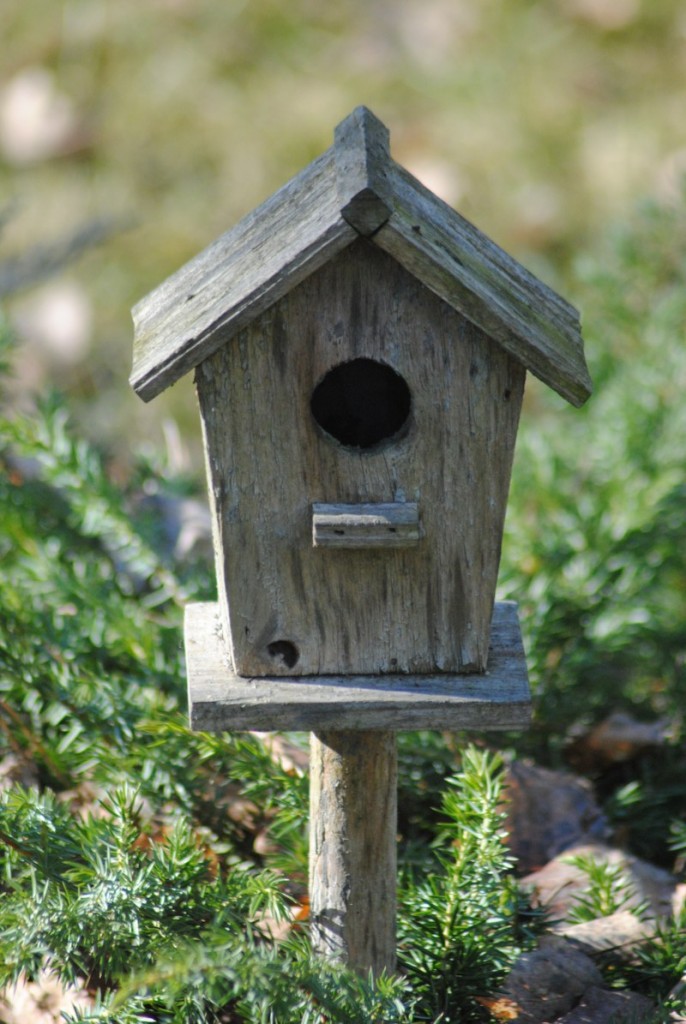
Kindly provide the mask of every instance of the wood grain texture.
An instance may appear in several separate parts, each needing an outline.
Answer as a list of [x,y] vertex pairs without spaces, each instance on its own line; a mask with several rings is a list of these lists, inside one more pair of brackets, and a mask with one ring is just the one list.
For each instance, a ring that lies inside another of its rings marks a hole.
[[[334,145],[271,198],[178,271],[134,308],[135,341],[132,386],[147,401],[209,356],[298,283],[360,236],[369,236],[431,290],[486,333],[547,384],[577,406],[592,393],[576,311],[390,158],[387,128],[365,108],[359,108],[336,128]],[[298,339],[288,338],[286,344],[298,344]]]
[[413,502],[346,505],[314,503],[312,517],[312,538],[314,547],[329,547],[354,549],[408,547],[416,545],[420,539],[419,512],[417,503]]
[[[204,427],[216,545],[218,590],[237,673],[248,676],[460,672],[485,670],[504,518],[525,373],[521,365],[371,243],[361,239],[308,278],[197,369],[197,385]],[[342,447],[320,429],[309,406],[316,385],[332,367],[361,356],[389,365],[408,385],[412,401],[407,430],[384,446],[364,451]],[[423,540],[416,547],[379,550],[313,548],[311,536],[311,504],[349,504],[416,501],[422,509]],[[298,651],[297,664],[282,664],[278,654],[284,641]]]
[[387,172],[390,160],[390,144],[388,128],[365,107],[359,107],[335,129],[334,138],[337,189],[342,217],[363,237],[371,236],[389,218],[391,211],[391,200],[388,187]]
[[133,310],[135,332],[132,385],[141,398],[149,401],[235,335],[244,326],[317,268],[359,236],[340,216],[333,150],[329,150],[305,170],[136,305]]
[[537,279],[461,216],[441,201],[400,165],[393,163],[389,169],[393,211],[390,218],[374,237],[374,243],[397,259],[409,272],[485,332],[545,383],[575,405],[581,405],[590,395],[592,386],[585,360],[578,313],[571,305]]
[[320,954],[343,962],[366,976],[370,970],[375,975],[395,971],[397,784],[397,757],[395,732],[327,731],[310,737],[310,927],[313,949]]
[[384,676],[255,678],[238,677],[231,668],[217,603],[189,604],[185,617],[185,643],[191,728],[211,732],[259,730],[415,730],[419,729],[488,730],[527,728],[531,711],[527,671],[515,604],[508,602],[495,604],[487,675]]

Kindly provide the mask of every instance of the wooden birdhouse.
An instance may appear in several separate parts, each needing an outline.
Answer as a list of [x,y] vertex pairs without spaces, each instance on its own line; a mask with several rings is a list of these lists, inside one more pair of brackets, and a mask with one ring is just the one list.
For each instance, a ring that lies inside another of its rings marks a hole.
[[[449,692],[453,676],[469,687],[520,648],[514,608],[493,609],[514,447],[527,369],[577,406],[591,394],[577,312],[391,160],[387,128],[361,107],[336,128],[334,145],[276,194],[136,305],[133,387],[147,401],[194,368],[202,419],[216,553],[218,605],[188,611],[189,674],[213,679],[235,722],[260,727],[252,710],[297,698],[303,708],[323,705],[322,686],[335,696],[354,682],[358,700],[376,707],[382,691],[401,703],[422,692],[423,680]],[[308,714],[275,724],[304,724]],[[236,689],[226,698],[229,678]]]

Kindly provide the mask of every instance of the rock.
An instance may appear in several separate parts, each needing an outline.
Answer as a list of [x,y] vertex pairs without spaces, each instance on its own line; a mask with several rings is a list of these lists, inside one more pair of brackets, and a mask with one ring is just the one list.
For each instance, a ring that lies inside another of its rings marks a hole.
[[629,714],[617,711],[589,730],[584,730],[573,737],[565,749],[565,755],[570,764],[578,771],[589,772],[601,771],[612,765],[634,759],[649,750],[658,748],[665,745],[670,724],[663,720],[649,723],[639,721]]
[[587,922],[570,925],[558,925],[554,931],[591,956],[611,951],[623,959],[630,959],[636,946],[655,933],[655,924],[639,920],[637,916],[629,911],[619,911],[614,914]]
[[556,1024],[640,1024],[651,1019],[654,1012],[654,1007],[650,1000],[640,994],[629,991],[609,990],[592,985],[585,993],[580,1003],[571,1011],[557,1020]]
[[137,512],[152,515],[159,525],[160,535],[159,540],[163,545],[166,552],[181,563],[196,559],[211,560],[212,554],[211,516],[206,502],[187,497],[178,497],[157,492],[142,495],[137,501],[135,507]]
[[522,874],[536,870],[564,851],[584,843],[601,841],[609,837],[609,826],[596,802],[590,782],[570,773],[545,769],[524,761],[513,761],[508,770],[506,797],[506,828],[509,834],[508,844]]
[[9,752],[0,762],[0,793],[17,784],[26,788],[37,787],[39,783],[39,774],[36,764],[22,753]]
[[568,1012],[577,1005],[584,994],[591,986],[602,986],[602,976],[591,958],[564,939],[556,936],[544,936],[536,950],[522,955],[515,963],[505,983],[499,996],[514,1003],[519,1011],[513,1019],[518,1024],[538,1024],[545,1021],[552,1021]]
[[302,775],[308,771],[309,763],[309,749],[295,743],[290,739],[282,734],[274,732],[255,731],[251,733],[259,738],[275,763],[288,773]]
[[535,901],[548,910],[553,919],[563,922],[567,921],[569,910],[588,887],[588,879],[585,872],[569,862],[569,858],[581,856],[621,867],[633,891],[628,897],[626,909],[646,904],[649,917],[666,919],[672,914],[673,898],[676,888],[676,879],[667,872],[635,857],[601,843],[593,843],[573,847],[552,860],[541,869],[521,879],[522,886],[533,890]]
[[618,31],[625,28],[635,21],[639,13],[639,5],[638,0],[566,0],[564,7],[565,13],[588,23],[594,27],[607,32]]
[[93,1007],[93,999],[78,985],[73,986],[63,985],[54,975],[45,971],[39,973],[34,981],[28,981],[23,975],[15,984],[8,986],[0,992],[0,1018],[4,1024],[57,1024],[64,1019],[64,1014],[79,1010],[86,1014],[89,1009]]
[[74,368],[87,357],[91,348],[93,333],[93,310],[92,303],[84,287],[76,281],[62,278],[34,290],[27,296],[13,304],[12,325],[21,341],[21,354],[28,349],[19,369],[25,386],[44,386],[53,368]]
[[[672,989],[667,996],[666,1003],[669,1005],[674,1005],[682,1008],[686,1006],[686,973]],[[686,1014],[680,1009],[675,1009],[670,1014],[669,1019],[671,1022],[680,1023],[686,1020]]]
[[7,83],[0,93],[0,151],[7,162],[16,166],[25,166],[55,157],[71,154],[87,148],[93,143],[72,100],[58,89],[54,75],[45,66],[26,67]]

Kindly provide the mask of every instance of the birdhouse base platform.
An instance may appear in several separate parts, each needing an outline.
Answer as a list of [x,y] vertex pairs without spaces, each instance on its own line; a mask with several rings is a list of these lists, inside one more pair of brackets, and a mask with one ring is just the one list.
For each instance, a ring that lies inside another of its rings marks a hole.
[[530,724],[531,703],[526,664],[515,602],[503,602],[495,604],[487,673],[481,674],[342,676],[241,677],[231,670],[222,631],[218,603],[198,603],[187,606],[185,614],[185,643],[191,729],[212,732],[258,730],[402,730],[435,729],[457,731],[519,729]]

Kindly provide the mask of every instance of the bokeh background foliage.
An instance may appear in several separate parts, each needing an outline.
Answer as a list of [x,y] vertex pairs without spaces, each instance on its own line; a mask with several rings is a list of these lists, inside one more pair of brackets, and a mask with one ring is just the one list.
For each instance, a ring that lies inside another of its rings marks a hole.
[[[676,0],[341,0],[335,4],[249,0],[25,0],[0,8],[0,196],[19,205],[3,232],[0,260],[25,252],[28,245],[58,239],[91,218],[113,217],[130,225],[69,272],[62,306],[21,295],[10,308],[26,340],[23,373],[31,382],[49,373],[72,391],[76,412],[92,436],[113,447],[136,436],[161,438],[165,412],[181,422],[184,436],[198,437],[188,381],[150,410],[128,393],[131,304],[293,175],[331,142],[333,126],[362,101],[390,125],[395,156],[438,193],[546,279],[568,289],[567,271],[576,253],[592,251],[610,219],[625,219],[635,197],[654,195],[674,200],[686,158],[683,117],[686,95],[686,13]],[[55,336],[55,322],[71,314],[79,325],[81,345]]]

